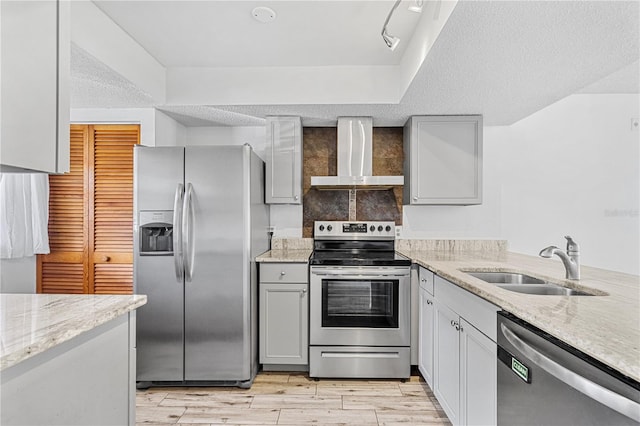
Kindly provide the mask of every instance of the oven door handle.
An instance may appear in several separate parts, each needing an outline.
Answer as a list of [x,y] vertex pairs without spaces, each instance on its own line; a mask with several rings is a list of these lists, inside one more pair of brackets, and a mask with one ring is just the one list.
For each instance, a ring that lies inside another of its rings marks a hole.
[[311,269],[311,275],[322,276],[346,276],[369,277],[405,277],[410,275],[409,269],[372,269],[369,268],[365,269],[323,269]]

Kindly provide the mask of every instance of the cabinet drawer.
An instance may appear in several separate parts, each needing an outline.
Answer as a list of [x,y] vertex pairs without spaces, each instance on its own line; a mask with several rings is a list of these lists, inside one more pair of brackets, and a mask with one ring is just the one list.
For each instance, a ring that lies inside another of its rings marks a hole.
[[420,287],[426,290],[429,294],[433,295],[434,291],[434,273],[423,267],[419,267],[419,279]]
[[289,282],[294,283],[304,283],[308,282],[308,263],[260,263],[260,282],[283,283]]
[[490,303],[466,290],[436,275],[435,277],[434,292],[435,297],[439,302],[443,303],[495,342],[496,340],[497,315],[498,307]]

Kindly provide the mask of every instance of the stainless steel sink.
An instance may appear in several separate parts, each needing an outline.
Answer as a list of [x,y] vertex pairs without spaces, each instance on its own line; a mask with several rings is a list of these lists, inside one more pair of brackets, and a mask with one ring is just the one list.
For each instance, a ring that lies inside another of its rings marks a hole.
[[521,293],[539,295],[554,295],[577,296],[591,296],[591,294],[578,290],[564,287],[554,284],[547,283],[545,284],[496,284],[497,287],[507,290]]
[[569,288],[521,273],[509,272],[492,272],[470,271],[462,271],[474,277],[495,285],[500,288],[511,291],[516,292],[535,295],[555,295],[578,296],[592,296],[592,294],[579,290]]
[[525,274],[508,272],[464,272],[468,274],[487,282],[496,284],[500,283],[509,284],[544,284],[546,281]]

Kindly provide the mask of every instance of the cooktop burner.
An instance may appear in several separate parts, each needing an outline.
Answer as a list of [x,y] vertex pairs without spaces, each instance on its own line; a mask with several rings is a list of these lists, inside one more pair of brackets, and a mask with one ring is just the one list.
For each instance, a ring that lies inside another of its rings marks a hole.
[[376,252],[364,251],[350,252],[351,251],[338,252],[333,251],[329,252],[319,251],[315,250],[310,258],[310,265],[340,266],[411,266],[411,260],[403,255],[393,252]]
[[314,251],[310,258],[310,265],[343,266],[411,266],[411,259],[395,252],[395,222],[370,221],[364,222],[319,221],[314,223]]

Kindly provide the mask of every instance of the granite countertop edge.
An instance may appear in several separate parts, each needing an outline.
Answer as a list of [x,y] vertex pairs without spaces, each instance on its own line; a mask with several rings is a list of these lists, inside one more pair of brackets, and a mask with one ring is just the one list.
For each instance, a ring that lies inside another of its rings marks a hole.
[[312,249],[273,249],[275,250],[270,250],[256,257],[256,262],[261,263],[307,263],[312,253]]
[[26,294],[0,294],[2,330],[0,352],[0,372],[102,325],[147,303],[147,295],[80,295]]

